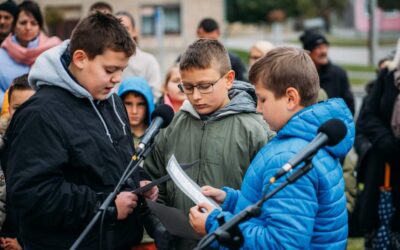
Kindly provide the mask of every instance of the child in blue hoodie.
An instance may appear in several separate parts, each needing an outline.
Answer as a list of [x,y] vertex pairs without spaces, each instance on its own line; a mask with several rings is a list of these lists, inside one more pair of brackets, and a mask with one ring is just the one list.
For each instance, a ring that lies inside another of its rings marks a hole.
[[136,149],[140,141],[146,130],[150,124],[151,115],[154,110],[154,106],[153,95],[150,87],[148,83],[144,78],[140,77],[129,77],[124,79],[119,87],[118,94],[121,98],[124,104],[128,114],[130,124],[131,132],[133,136],[134,143],[135,149]]
[[[277,136],[260,150],[247,171],[240,191],[225,186],[222,190],[207,186],[203,187],[203,193],[221,204],[223,211],[214,210],[207,204],[199,204],[191,209],[189,217],[191,225],[200,234],[213,233],[218,228],[217,216],[222,214],[227,221],[242,210],[261,199],[263,192],[271,177],[286,163],[314,138],[320,125],[332,118],[341,119],[347,126],[347,135],[338,145],[321,149],[313,158],[311,171],[294,183],[289,185],[263,204],[260,216],[240,224],[239,228],[244,237],[243,249],[345,249],[347,240],[347,215],[342,168],[339,160],[351,149],[354,139],[354,125],[351,113],[342,99],[333,99],[316,104],[319,88],[318,74],[309,55],[303,50],[282,47],[273,50],[254,64],[250,71],[250,81],[255,85],[259,103],[260,112],[273,130],[277,131]],[[285,180],[285,175],[269,187],[270,192]],[[200,212],[200,208],[207,209],[206,213]]]

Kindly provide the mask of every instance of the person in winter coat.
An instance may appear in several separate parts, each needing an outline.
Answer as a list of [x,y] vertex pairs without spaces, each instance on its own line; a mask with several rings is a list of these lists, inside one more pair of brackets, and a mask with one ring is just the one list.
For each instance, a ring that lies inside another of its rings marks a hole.
[[30,68],[40,54],[48,49],[53,47],[61,43],[60,39],[53,37],[50,38],[43,33],[43,18],[38,4],[32,1],[23,1],[18,7],[16,15],[12,27],[12,33],[2,42],[0,50],[0,104],[3,103],[4,94],[10,85],[13,79],[28,72]]
[[306,31],[300,38],[304,49],[310,51],[310,55],[318,71],[320,83],[320,87],[325,90],[329,98],[340,97],[338,98],[343,98],[345,102],[348,106],[353,115],[354,113],[354,96],[351,90],[346,72],[342,68],[335,64],[330,61],[328,57],[329,43],[327,39],[321,34],[314,31]]
[[[179,66],[182,79],[181,90],[187,95],[188,99],[176,114],[171,124],[158,135],[155,140],[155,148],[145,161],[145,169],[152,178],[157,178],[167,173],[165,167],[172,154],[174,154],[179,163],[189,163],[199,160],[199,162],[185,172],[199,185],[211,184],[220,187],[227,185],[239,187],[247,167],[257,152],[274,134],[256,111],[256,98],[254,88],[249,83],[234,81],[234,73],[231,69],[227,52],[221,43],[216,40],[200,39],[190,45],[181,58]],[[183,194],[173,182],[168,182],[160,187],[159,202],[183,210],[186,214],[194,204],[190,199]],[[177,244],[178,249],[192,249],[196,242],[180,239]]]
[[[29,84],[28,79],[28,73],[14,79],[12,84],[9,89],[8,94],[8,98],[10,102],[9,111],[11,120],[14,114],[20,106],[28,100],[35,92]],[[6,206],[6,203],[4,203],[6,210],[7,215],[5,222],[1,231],[0,246],[4,249],[11,249],[13,250],[22,249],[19,243],[17,238],[18,234],[18,226],[15,211],[10,206]],[[6,185],[4,181],[4,190],[5,192]]]
[[[14,115],[6,134],[8,142],[2,166],[6,168],[7,198],[17,215],[21,241],[25,249],[69,249],[96,213],[103,201],[115,187],[132,157],[135,153],[129,128],[129,121],[123,104],[113,90],[114,85],[121,81],[122,70],[127,66],[129,58],[135,51],[135,46],[130,36],[117,18],[97,12],[83,19],[73,31],[71,39],[47,51],[39,56],[29,75],[29,82],[37,90],[36,94],[21,106]],[[139,215],[140,207],[138,196],[129,191],[145,182],[148,177],[140,168],[130,176],[133,181],[118,193],[115,199],[104,213],[104,220],[100,220],[83,240],[79,249],[98,249],[100,244],[112,245],[114,249],[129,249],[140,242],[143,231]],[[144,196],[153,200],[157,198],[157,189],[155,187]]]
[[356,148],[359,154],[358,181],[364,184],[363,192],[360,198],[360,207],[359,218],[360,226],[365,236],[365,249],[371,249],[374,247],[378,229],[381,224],[378,214],[379,199],[385,176],[385,165],[389,164],[391,173],[390,180],[392,196],[392,204],[395,209],[394,213],[390,221],[390,228],[391,232],[390,239],[392,249],[396,249],[400,248],[400,145],[400,131],[399,133],[400,121],[399,117],[400,111],[400,41],[399,39],[396,55],[393,61],[387,62],[382,70],[381,69],[378,77],[364,102],[357,121],[357,127]]
[[[227,221],[242,210],[261,199],[264,192],[271,191],[284,182],[285,178],[278,179],[267,189],[271,177],[289,160],[314,139],[321,124],[332,118],[341,119],[346,125],[346,137],[336,146],[322,148],[312,159],[313,168],[307,174],[283,189],[262,205],[260,216],[242,223],[238,227],[244,237],[243,249],[345,249],[347,240],[347,215],[342,168],[339,161],[352,147],[355,132],[352,116],[344,101],[337,98],[315,104],[317,99],[319,88],[318,74],[312,60],[304,50],[280,47],[270,51],[267,55],[255,63],[250,72],[250,81],[256,85],[256,93],[262,104],[261,107],[264,118],[277,133],[276,137],[260,150],[247,171],[240,191],[225,186],[222,190],[210,187],[203,187],[203,193],[222,205],[223,212],[216,209],[212,211],[210,205],[202,203],[190,210],[190,222],[195,230],[202,234],[214,232],[219,225],[217,218],[221,214]],[[208,210],[204,213],[200,212],[200,208]]]
[[[136,53],[129,59],[128,67],[124,70],[123,75],[123,80],[127,77],[133,76],[137,76],[145,78],[150,86],[153,93],[153,98],[156,102],[161,97],[162,93],[162,89],[161,71],[159,63],[153,55],[140,49],[140,47],[136,47]],[[124,11],[120,11],[115,14],[121,21],[126,28],[138,46],[139,42],[138,37],[139,32],[134,19],[132,15],[128,12]]]
[[129,77],[124,79],[119,87],[118,94],[121,98],[124,104],[127,111],[128,117],[130,121],[130,127],[133,138],[134,147],[137,147],[146,130],[150,124],[151,120],[151,115],[154,110],[154,104],[152,92],[150,87],[145,79],[141,77]]

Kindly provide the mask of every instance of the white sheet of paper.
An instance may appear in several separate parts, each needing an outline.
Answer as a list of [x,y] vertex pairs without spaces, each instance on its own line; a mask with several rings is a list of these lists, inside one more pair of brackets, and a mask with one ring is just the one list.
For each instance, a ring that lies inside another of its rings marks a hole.
[[178,187],[183,192],[196,204],[203,202],[207,203],[211,205],[215,208],[221,210],[221,207],[215,202],[211,199],[203,195],[200,188],[182,169],[176,159],[174,155],[172,155],[168,162],[167,167],[167,171],[171,178]]

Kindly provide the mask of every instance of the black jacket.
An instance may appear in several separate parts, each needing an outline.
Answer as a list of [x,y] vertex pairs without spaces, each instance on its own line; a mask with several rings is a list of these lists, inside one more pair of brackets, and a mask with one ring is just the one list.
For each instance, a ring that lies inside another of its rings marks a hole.
[[394,74],[385,69],[380,74],[371,92],[365,100],[358,119],[356,128],[357,133],[355,146],[359,155],[358,180],[364,184],[364,191],[361,198],[360,222],[362,227],[366,232],[370,232],[378,227],[379,223],[378,214],[378,208],[380,188],[383,184],[384,176],[384,168],[387,161],[391,166],[391,179],[393,202],[396,207],[396,211],[392,221],[392,229],[398,232],[400,231],[400,190],[400,144],[399,140],[395,138],[392,132],[390,123],[395,99],[400,91],[394,86]]
[[340,97],[338,98],[343,98],[353,115],[354,115],[354,97],[351,91],[346,72],[338,66],[329,62],[328,64],[321,66],[318,70],[320,81],[320,87],[325,90],[329,98]]
[[[7,132],[8,145],[6,162],[7,170],[7,194],[19,221],[20,236],[24,244],[31,249],[68,249],[93,216],[106,195],[113,190],[134,152],[128,119],[123,105],[117,95],[95,104],[109,131],[110,137],[106,135],[105,127],[89,99],[75,97],[67,90],[53,86],[44,86],[17,111]],[[125,221],[116,221],[115,212],[109,220],[116,222],[114,228],[114,246],[125,248],[139,242],[142,236],[142,227],[139,221],[138,208]],[[99,228],[98,223],[81,245],[86,249],[96,249],[99,242]],[[140,178],[136,173],[136,186]],[[122,123],[128,125],[123,128]]]

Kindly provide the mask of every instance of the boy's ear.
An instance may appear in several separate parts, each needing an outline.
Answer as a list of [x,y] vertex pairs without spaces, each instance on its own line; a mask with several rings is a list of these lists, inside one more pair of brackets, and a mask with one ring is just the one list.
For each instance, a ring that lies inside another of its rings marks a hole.
[[83,69],[86,63],[89,59],[86,53],[82,50],[76,50],[73,54],[71,60],[71,61],[75,66],[76,67],[81,70]]
[[235,79],[235,72],[232,70],[230,70],[226,75],[226,81],[227,79],[226,84],[227,88],[230,89],[232,87],[234,79]]
[[300,94],[299,94],[298,90],[292,87],[290,87],[286,89],[286,94],[287,106],[288,110],[292,111],[296,111],[300,106],[301,100]]

